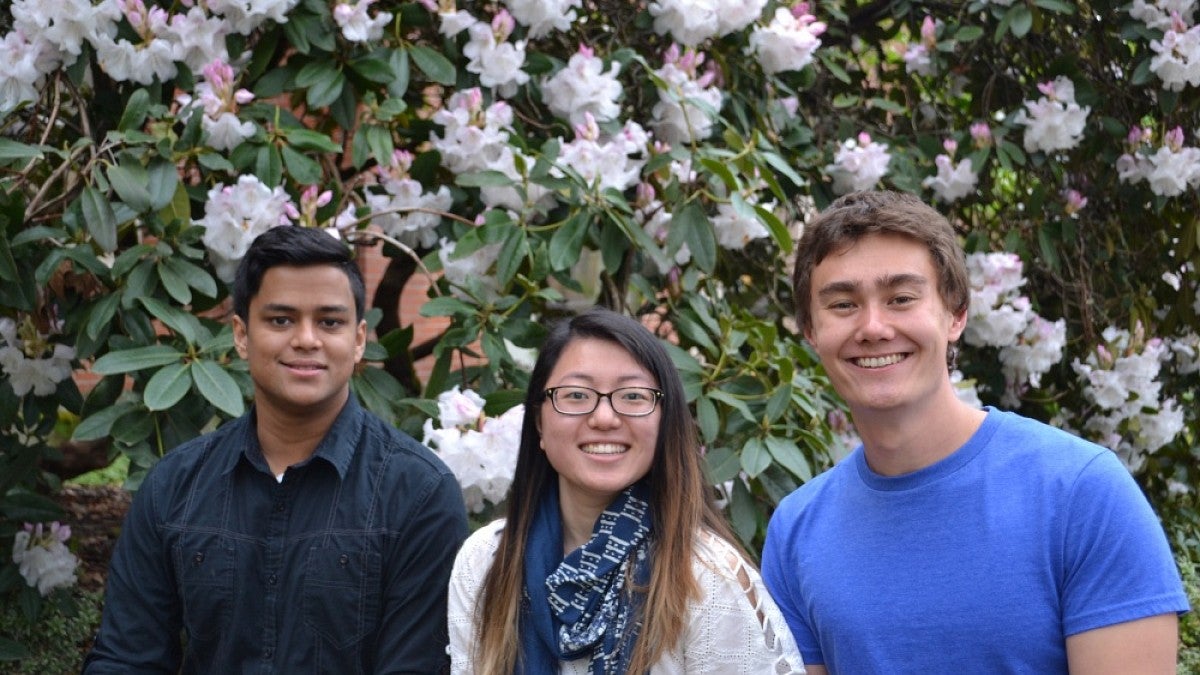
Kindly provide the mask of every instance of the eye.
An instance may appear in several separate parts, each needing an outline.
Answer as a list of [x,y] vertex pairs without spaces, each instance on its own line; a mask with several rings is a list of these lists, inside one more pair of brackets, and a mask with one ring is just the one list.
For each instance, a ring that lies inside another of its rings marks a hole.
[[650,400],[652,397],[650,390],[644,389],[625,389],[620,391],[620,398],[625,401],[632,402],[644,402]]
[[325,318],[320,320],[320,324],[324,327],[330,329],[335,329],[347,324],[346,320],[338,318]]
[[276,327],[285,327],[291,324],[291,320],[290,317],[284,316],[271,316],[266,318],[266,322],[270,325]]
[[591,393],[586,390],[572,388],[574,389],[560,389],[558,393],[560,399],[568,401],[585,401],[591,399]]
[[917,301],[916,297],[909,295],[900,295],[893,298],[892,303],[896,305],[905,305],[910,304]]

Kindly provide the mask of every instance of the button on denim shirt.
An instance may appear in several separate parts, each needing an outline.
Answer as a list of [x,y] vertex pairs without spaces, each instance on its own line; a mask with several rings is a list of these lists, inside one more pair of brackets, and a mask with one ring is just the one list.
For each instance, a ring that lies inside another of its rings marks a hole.
[[134,499],[110,566],[101,629],[83,668],[87,674],[160,672],[209,673],[441,673],[446,667],[446,589],[454,557],[468,530],[460,485],[434,453],[363,409],[352,395],[310,460],[289,468],[280,483],[271,473],[257,441],[254,411],[168,453],[149,473]]

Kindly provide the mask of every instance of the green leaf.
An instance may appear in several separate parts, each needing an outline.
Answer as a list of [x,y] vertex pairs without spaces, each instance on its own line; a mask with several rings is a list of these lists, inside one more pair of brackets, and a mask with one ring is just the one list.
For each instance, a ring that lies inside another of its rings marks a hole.
[[770,210],[756,204],[753,209],[759,219],[766,227],[780,252],[784,254],[790,254],[793,248],[793,240],[787,226]]
[[339,98],[346,83],[345,75],[338,70],[333,76],[319,81],[306,91],[306,101],[309,106],[316,108],[328,106]]
[[416,65],[432,80],[442,85],[451,86],[456,83],[457,75],[457,70],[453,64],[439,52],[429,47],[422,45],[410,45],[408,51]]
[[381,84],[388,84],[394,77],[394,73],[388,62],[380,59],[368,57],[364,57],[350,61],[350,68],[357,73],[370,82]]
[[291,127],[281,130],[287,140],[296,150],[305,151],[328,152],[340,152],[343,148],[326,135],[320,132],[308,129]]
[[119,294],[114,293],[103,296],[92,307],[85,325],[85,335],[94,339],[100,335],[102,330],[106,329],[112,321],[115,315],[121,299]]
[[192,376],[201,395],[217,408],[232,417],[240,417],[244,411],[244,402],[241,391],[233,377],[220,366],[212,361],[201,359],[192,362]]
[[428,300],[421,307],[419,312],[421,316],[428,317],[433,317],[446,316],[450,317],[457,316],[468,316],[474,313],[474,308],[463,301],[451,296],[444,296]]
[[755,424],[757,421],[745,402],[721,390],[712,390],[708,392],[708,396],[713,399],[722,402],[738,411],[744,419]]
[[150,194],[147,188],[149,180],[146,170],[139,164],[131,162],[125,162],[121,164],[109,166],[106,173],[109,180],[117,194],[124,202],[138,212],[142,212],[152,209],[152,204]]
[[677,246],[672,242],[679,238],[688,244],[695,263],[705,272],[712,272],[715,267],[717,258],[717,243],[711,222],[698,202],[689,202],[680,212],[673,214],[672,223],[668,237],[668,250],[677,250]]
[[83,441],[97,440],[109,437],[116,421],[125,415],[137,409],[135,404],[128,402],[123,402],[97,412],[83,419],[75,428],[72,435],[72,440]]
[[803,482],[807,482],[812,476],[812,470],[807,460],[796,443],[789,439],[769,435],[765,440],[765,444],[774,460]]
[[574,214],[555,231],[551,238],[549,245],[549,260],[552,270],[568,270],[579,258],[589,222],[589,218],[587,212],[579,211]]
[[709,449],[705,457],[709,480],[714,484],[718,484],[735,479],[741,471],[739,456],[727,448],[721,447]]
[[742,449],[740,461],[743,471],[751,478],[756,477],[771,465],[772,459],[765,443],[760,438],[750,438]]
[[178,176],[178,169],[170,162],[161,158],[154,158],[150,163],[147,169],[147,183],[150,202],[150,208],[160,211],[170,205],[176,194],[180,183]]
[[316,185],[322,182],[323,173],[319,163],[307,156],[297,151],[291,145],[284,145],[281,150],[283,163],[292,179],[297,183],[303,185]]
[[176,272],[168,263],[173,259],[167,258],[162,260],[158,268],[159,278],[164,288],[172,298],[181,305],[187,305],[191,303],[192,298],[190,289],[183,277]]
[[390,165],[395,148],[391,131],[385,127],[373,125],[365,127],[364,131],[367,144],[378,163],[385,166]]
[[512,226],[506,230],[501,250],[497,259],[497,280],[502,288],[510,282],[528,255],[529,249],[525,230],[517,226]]
[[8,138],[0,137],[0,161],[13,160],[44,159],[44,154],[39,146],[29,145]]
[[133,372],[150,368],[155,368],[178,362],[183,358],[186,354],[166,345],[154,345],[125,350],[110,352],[97,359],[92,367],[92,371],[101,375],[110,375]]
[[18,661],[29,658],[32,654],[24,645],[10,639],[0,636],[0,661]]
[[1032,27],[1033,19],[1033,15],[1027,5],[1020,3],[1013,6],[1010,10],[1008,16],[1011,26],[1011,32],[1014,37],[1021,38],[1027,35]]
[[149,410],[156,411],[169,409],[181,400],[190,389],[192,382],[189,364],[177,362],[163,367],[154,374],[147,383],[143,395],[144,403]]
[[465,187],[485,187],[508,186],[513,185],[515,181],[506,174],[495,170],[486,170],[482,171],[461,173],[455,177],[455,183],[460,186]]
[[129,100],[118,124],[117,129],[123,131],[139,130],[143,125],[149,110],[150,98],[148,91],[140,87],[131,94]]
[[392,49],[388,60],[395,75],[394,79],[387,85],[387,90],[389,95],[394,98],[401,98],[406,94],[410,79],[410,72],[408,52],[404,49]]
[[110,252],[115,250],[117,246],[117,220],[115,212],[105,195],[94,187],[89,185],[83,189],[80,198],[82,212],[90,234],[103,251]]
[[164,267],[170,268],[174,274],[185,281],[187,285],[210,298],[215,298],[219,291],[215,280],[206,270],[197,265],[177,256],[173,256],[163,259]]
[[768,422],[775,422],[790,408],[792,399],[792,386],[790,382],[784,382],[773,392],[767,403],[765,413]]
[[197,344],[207,337],[207,332],[201,325],[196,317],[190,313],[170,305],[156,298],[150,297],[144,297],[139,299],[142,305],[156,318],[183,338],[190,344]]
[[720,418],[715,405],[709,398],[702,396],[696,399],[696,412],[699,429],[701,433],[701,440],[706,444],[711,444],[716,440],[720,427]]

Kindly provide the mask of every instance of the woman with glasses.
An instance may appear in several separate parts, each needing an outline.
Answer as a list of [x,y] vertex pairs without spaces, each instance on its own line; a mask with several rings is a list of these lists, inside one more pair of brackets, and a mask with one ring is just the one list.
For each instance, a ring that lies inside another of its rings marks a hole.
[[702,458],[678,373],[662,343],[637,320],[597,307],[556,326],[544,344],[531,374],[516,472],[507,500],[507,517],[480,528],[465,543],[456,560],[450,583],[449,631],[453,672],[478,675],[637,674],[713,673],[757,675],[805,672],[788,628],[718,509],[702,472]]

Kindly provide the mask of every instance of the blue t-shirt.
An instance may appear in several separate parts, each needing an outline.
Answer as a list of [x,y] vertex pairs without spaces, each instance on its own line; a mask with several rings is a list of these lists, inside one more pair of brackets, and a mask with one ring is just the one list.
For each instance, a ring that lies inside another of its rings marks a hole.
[[1161,525],[1132,477],[1111,451],[1036,421],[990,408],[984,422],[968,442],[944,460],[913,473],[887,478],[869,469],[862,448],[784,499],[771,519],[763,555],[763,578],[793,631],[806,663],[826,665],[831,673],[1067,673],[1065,637],[1092,629],[1164,613],[1187,611],[1188,601]]

